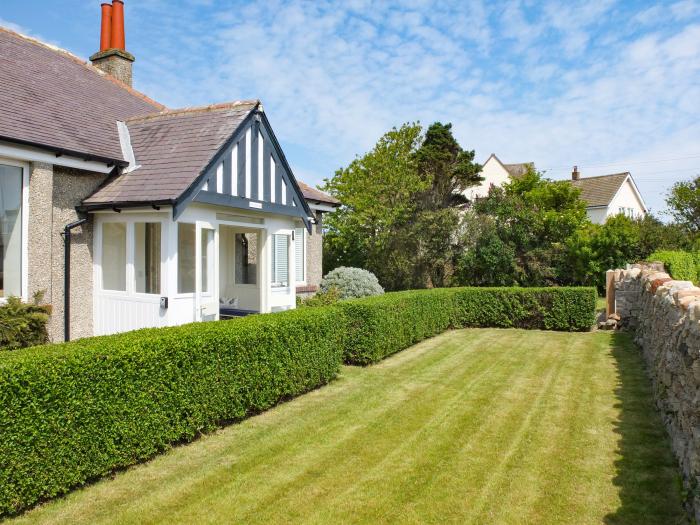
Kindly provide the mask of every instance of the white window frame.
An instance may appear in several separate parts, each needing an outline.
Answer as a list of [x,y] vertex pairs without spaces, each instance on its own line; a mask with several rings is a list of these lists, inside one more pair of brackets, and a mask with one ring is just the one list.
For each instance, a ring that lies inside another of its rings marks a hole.
[[[139,216],[115,218],[111,217],[101,219],[96,225],[95,243],[97,264],[94,279],[94,285],[101,295],[112,296],[129,296],[156,301],[162,296],[166,295],[167,255],[167,221],[160,217],[150,217],[141,215]],[[160,293],[155,294],[136,292],[135,257],[135,223],[161,223],[161,258],[160,262],[161,272]],[[102,247],[104,224],[117,223],[126,225],[126,291],[103,289]]]
[[[24,302],[28,302],[28,261],[29,209],[29,179],[30,165],[28,163],[5,157],[0,157],[0,164],[22,168],[21,223],[21,262],[20,297]],[[7,297],[0,297],[0,304],[5,304],[7,301]]]
[[[295,260],[295,255],[293,241],[294,229],[282,229],[270,234],[270,259],[268,264],[270,264],[270,286],[273,292],[279,292],[286,291],[293,287],[295,275],[295,268],[293,264]],[[288,240],[287,251],[287,285],[279,284],[275,284],[274,277],[274,269],[272,265],[274,258],[273,252],[275,248],[273,237],[275,235],[282,235],[287,236]]]
[[[197,272],[195,272],[195,290],[192,292],[179,292],[179,273],[180,269],[179,264],[180,260],[179,245],[179,224],[186,224],[194,226],[195,230],[195,244],[199,241],[196,234],[197,230],[197,221],[184,220],[182,221],[173,222],[174,228],[174,233],[175,245],[173,250],[176,255],[173,269],[175,277],[174,286],[175,286],[173,296],[175,298],[192,298],[196,296],[197,282]],[[195,256],[195,267],[197,267],[198,263]]]

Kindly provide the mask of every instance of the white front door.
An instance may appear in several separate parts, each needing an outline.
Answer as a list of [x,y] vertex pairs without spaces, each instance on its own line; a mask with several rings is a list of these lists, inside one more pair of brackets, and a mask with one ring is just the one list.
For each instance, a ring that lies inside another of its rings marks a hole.
[[216,228],[212,224],[202,221],[197,221],[196,230],[196,243],[195,247],[196,259],[195,315],[196,321],[210,321],[217,320],[219,315],[218,269],[217,234]]

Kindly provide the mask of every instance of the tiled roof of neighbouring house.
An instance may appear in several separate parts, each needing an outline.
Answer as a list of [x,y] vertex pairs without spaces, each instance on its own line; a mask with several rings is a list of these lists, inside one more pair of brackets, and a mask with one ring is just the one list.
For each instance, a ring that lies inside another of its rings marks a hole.
[[123,161],[116,121],[159,111],[165,107],[114,79],[69,53],[0,27],[0,139],[40,146],[51,150],[78,154],[95,159]]
[[572,184],[581,190],[581,198],[586,202],[588,207],[603,206],[608,206],[612,201],[618,191],[629,175],[629,172],[620,173],[600,176],[581,178],[577,180],[571,180]]
[[503,164],[503,166],[512,178],[516,178],[520,177],[526,173],[528,169],[533,167],[534,165],[533,163],[527,162],[526,163],[508,164]]
[[149,116],[126,120],[138,170],[108,179],[104,185],[84,201],[85,205],[112,203],[168,201],[177,199],[190,187],[217,152],[251,112],[259,106],[259,101],[254,100],[177,110],[169,110]]
[[302,191],[304,197],[307,201],[316,202],[333,205],[339,205],[340,201],[333,197],[322,191],[312,187],[300,181],[297,181]]

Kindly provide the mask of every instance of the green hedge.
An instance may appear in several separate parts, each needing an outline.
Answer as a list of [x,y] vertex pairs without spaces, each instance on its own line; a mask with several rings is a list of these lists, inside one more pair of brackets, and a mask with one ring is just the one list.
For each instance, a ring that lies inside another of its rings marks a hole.
[[251,316],[243,319],[146,330],[0,353],[0,516],[11,514],[124,466],[146,459],[178,442],[185,442],[228,421],[237,420],[330,381],[337,373],[343,360],[353,364],[367,365],[452,327],[514,327],[565,330],[587,330],[594,322],[596,294],[594,288],[454,288],[393,293],[270,315]]
[[348,332],[345,338],[345,361],[350,364],[364,365],[376,362],[419,341],[437,334],[449,328],[480,327],[518,328],[570,331],[586,331],[595,323],[596,293],[594,288],[551,288],[457,288],[388,293],[382,296],[337,303],[348,318]]
[[120,467],[127,466],[150,457],[177,442],[188,441],[226,421],[236,420],[328,382],[338,373],[343,358],[339,336],[343,331],[342,318],[334,308],[299,310],[272,315],[252,316],[244,319],[138,331],[111,336],[91,338],[66,344],[42,346],[0,355],[0,515],[11,514]]
[[653,262],[658,261],[664,263],[665,268],[674,279],[681,280],[687,280],[696,283],[700,282],[700,253],[696,253],[681,251],[668,251],[658,251],[651,254],[648,259]]

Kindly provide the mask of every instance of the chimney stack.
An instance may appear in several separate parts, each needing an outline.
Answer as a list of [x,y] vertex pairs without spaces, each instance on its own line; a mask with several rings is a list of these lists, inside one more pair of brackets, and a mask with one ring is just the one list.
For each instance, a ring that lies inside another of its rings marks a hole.
[[578,170],[577,166],[575,166],[573,167],[572,176],[572,180],[576,181],[579,180],[580,176],[580,172]]
[[113,0],[112,4],[106,3],[101,4],[102,12],[100,46],[100,50],[90,57],[92,64],[130,87],[132,86],[132,65],[135,59],[125,48],[124,13],[124,0]]

